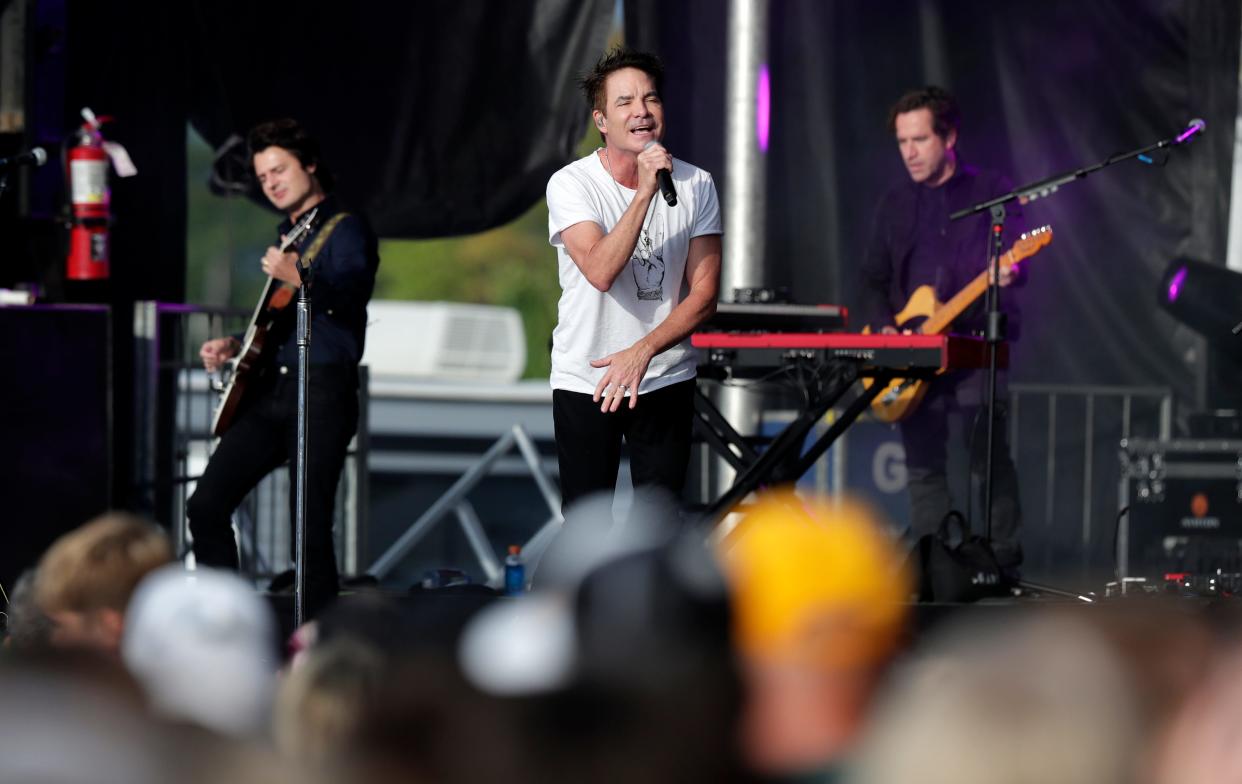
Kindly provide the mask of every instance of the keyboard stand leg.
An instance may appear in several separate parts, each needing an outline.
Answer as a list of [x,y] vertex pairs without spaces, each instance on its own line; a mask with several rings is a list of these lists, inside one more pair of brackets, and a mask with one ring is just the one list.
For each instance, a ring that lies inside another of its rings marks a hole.
[[887,385],[893,376],[886,377],[877,376],[875,382],[851,403],[810,448],[806,453],[800,456],[790,472],[791,478],[795,480],[803,475],[861,414],[867,410],[872,402]]
[[[714,526],[739,502],[753,491],[764,485],[771,484],[779,468],[799,456],[807,434],[829,409],[836,405],[858,378],[857,370],[851,366],[825,393],[814,400],[779,434],[766,451],[738,477],[732,487],[706,509],[701,522],[708,527]],[[848,408],[837,434],[856,419],[886,384],[886,382],[874,384]],[[790,478],[781,473],[781,480]]]
[[742,435],[737,432],[702,391],[696,389],[694,400],[694,428],[708,445],[737,471],[743,471],[759,459],[759,454]]

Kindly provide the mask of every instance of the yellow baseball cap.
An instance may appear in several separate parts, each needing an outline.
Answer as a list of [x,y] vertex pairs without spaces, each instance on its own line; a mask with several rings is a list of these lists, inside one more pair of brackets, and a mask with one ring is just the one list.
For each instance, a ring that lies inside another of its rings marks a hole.
[[901,549],[873,510],[854,500],[803,499],[791,490],[770,491],[745,511],[742,521],[720,542],[720,556],[733,593],[735,642],[742,654],[751,657],[832,667],[868,664],[888,655],[900,637],[906,619],[912,584],[904,567]]

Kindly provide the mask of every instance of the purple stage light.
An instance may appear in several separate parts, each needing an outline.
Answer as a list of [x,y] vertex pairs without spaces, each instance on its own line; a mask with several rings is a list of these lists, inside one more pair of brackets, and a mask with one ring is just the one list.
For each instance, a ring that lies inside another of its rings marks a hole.
[[760,68],[758,76],[757,91],[756,132],[759,147],[761,151],[766,154],[769,144],[771,103],[770,94],[770,78],[768,65],[764,63]]
[[1180,293],[1186,277],[1188,268],[1183,266],[1173,275],[1168,286],[1167,293],[1168,302],[1172,303],[1176,301]]

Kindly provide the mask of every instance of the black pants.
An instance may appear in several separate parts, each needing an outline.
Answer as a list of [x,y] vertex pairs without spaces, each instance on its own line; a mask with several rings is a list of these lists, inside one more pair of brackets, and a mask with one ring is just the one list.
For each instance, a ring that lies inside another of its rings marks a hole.
[[[935,379],[923,401],[911,416],[901,422],[900,429],[905,450],[912,513],[911,533],[916,538],[935,531],[953,504],[946,472],[950,413],[960,412],[971,475],[977,479],[982,496],[986,464],[987,415],[986,404],[986,373],[976,372]],[[992,545],[1003,566],[1018,566],[1023,558],[1020,543],[1021,520],[1018,496],[1018,479],[1007,441],[1007,408],[1004,402],[1007,386],[1002,375],[998,378],[993,465],[992,508]]]
[[616,412],[602,413],[591,395],[560,390],[553,391],[553,413],[559,464],[563,510],[582,497],[595,492],[615,490],[623,440],[628,445],[633,486],[655,485],[665,488],[678,498],[682,493],[688,469],[696,381],[692,378],[640,396],[637,406],[631,410],[625,400]]
[[[251,401],[220,441],[186,506],[197,564],[237,570],[238,564],[237,543],[231,527],[231,515],[247,494],[270,472],[288,461],[291,480],[290,517],[293,521],[296,500],[297,394],[296,367],[280,373],[277,367],[259,380]],[[332,527],[336,491],[348,446],[358,424],[357,368],[350,366],[311,366],[308,402],[306,530],[306,586],[305,607],[309,618],[336,598],[339,582],[333,543]]]

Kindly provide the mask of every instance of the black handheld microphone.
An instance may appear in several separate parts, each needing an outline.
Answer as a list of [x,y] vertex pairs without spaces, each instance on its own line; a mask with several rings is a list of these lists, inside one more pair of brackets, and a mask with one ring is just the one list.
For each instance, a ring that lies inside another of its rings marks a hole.
[[[675,206],[677,203],[677,196],[671,175],[671,171],[664,169],[659,169],[656,174],[659,187],[663,197],[669,206]],[[658,142],[653,140],[648,142],[644,146],[644,151]]]
[[0,158],[0,169],[5,169],[25,165],[29,165],[35,167],[41,166],[46,163],[48,157],[46,151],[40,147],[36,147],[8,158]]

